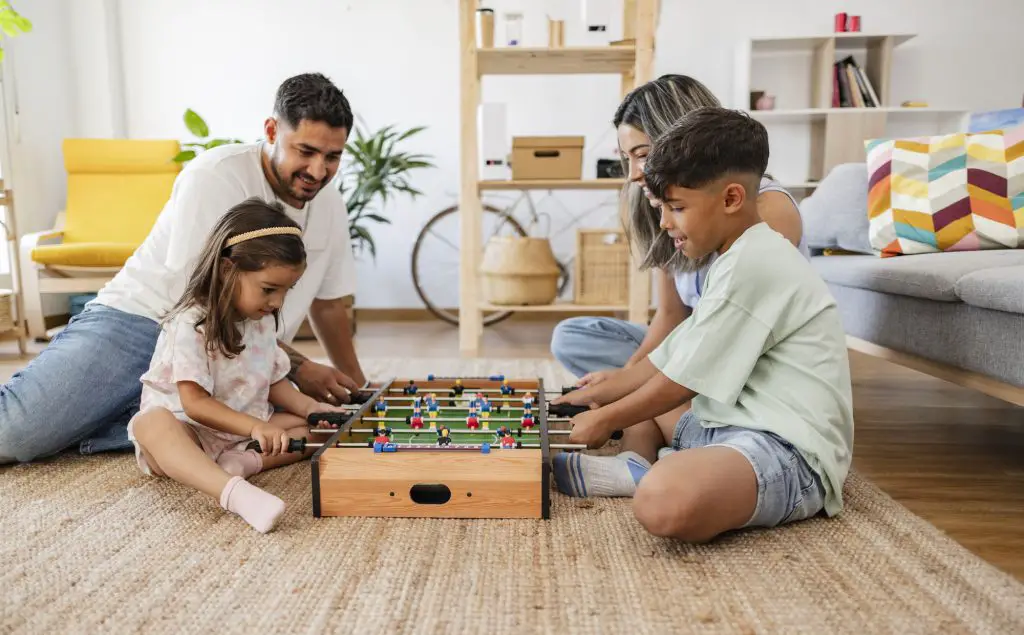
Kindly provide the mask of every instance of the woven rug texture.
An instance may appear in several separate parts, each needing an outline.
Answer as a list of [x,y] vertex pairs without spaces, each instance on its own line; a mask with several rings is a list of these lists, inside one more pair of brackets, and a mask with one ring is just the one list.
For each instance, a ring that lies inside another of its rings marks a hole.
[[[144,477],[129,454],[69,455],[30,465],[0,467],[0,562],[0,633],[575,633],[1024,633],[1024,585],[982,561],[854,473],[845,485],[846,511],[835,519],[817,518],[778,529],[735,532],[703,546],[650,537],[633,518],[628,499],[577,500],[553,493],[551,520],[313,519],[308,461],[255,476],[251,481],[284,499],[289,508],[275,532],[262,536],[210,499],[166,479]],[[543,377],[553,389],[572,379],[549,360],[439,360],[381,359],[364,361],[369,377],[504,374],[517,377]]]

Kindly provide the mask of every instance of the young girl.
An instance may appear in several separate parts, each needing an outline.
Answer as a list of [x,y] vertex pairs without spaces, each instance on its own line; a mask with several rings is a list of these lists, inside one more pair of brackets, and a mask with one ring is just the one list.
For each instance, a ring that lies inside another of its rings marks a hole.
[[[289,368],[289,358],[276,342],[278,313],[288,292],[305,270],[305,251],[301,230],[279,207],[252,197],[228,211],[211,231],[183,295],[164,320],[149,370],[144,375],[140,412],[130,421],[127,432],[135,445],[138,464],[145,474],[166,476],[216,498],[224,509],[239,515],[261,533],[272,529],[284,510],[284,501],[244,480],[252,474],[303,459],[303,454],[287,452],[288,439],[307,438],[307,418],[311,413],[341,410],[303,395],[285,378]],[[262,452],[247,447],[256,440]]]

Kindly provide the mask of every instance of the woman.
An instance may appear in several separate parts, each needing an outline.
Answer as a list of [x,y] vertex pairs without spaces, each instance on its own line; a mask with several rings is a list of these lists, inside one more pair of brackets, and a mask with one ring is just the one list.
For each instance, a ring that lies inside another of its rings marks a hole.
[[[702,283],[714,256],[703,262],[692,262],[673,246],[671,239],[659,227],[659,202],[651,197],[644,184],[643,167],[652,141],[686,113],[701,107],[721,107],[718,99],[698,80],[682,75],[665,75],[633,90],[621,103],[613,119],[620,151],[629,180],[626,191],[631,233],[650,238],[653,246],[641,262],[654,268],[657,287],[658,305],[649,327],[611,318],[582,317],[565,320],[556,326],[551,345],[552,354],[585,385],[605,378],[608,373],[631,365],[655,349],[673,329],[689,316],[700,295]],[[807,256],[801,219],[795,199],[774,180],[766,176],[761,183],[757,201],[760,217],[772,228],[787,238]]]

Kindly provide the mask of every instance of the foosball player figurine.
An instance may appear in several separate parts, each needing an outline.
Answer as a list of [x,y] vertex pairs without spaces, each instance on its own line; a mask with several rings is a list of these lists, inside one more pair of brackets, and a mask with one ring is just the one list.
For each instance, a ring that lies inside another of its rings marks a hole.
[[521,422],[522,427],[528,429],[532,428],[535,424],[534,418],[531,412],[524,412]]
[[374,439],[374,443],[379,443],[383,444],[390,443],[391,440],[389,435],[390,433],[390,429],[382,427],[378,427],[376,431],[376,436]]
[[423,421],[422,417],[418,414],[414,414],[410,419],[410,425],[412,429],[423,429]]
[[500,393],[504,396],[509,396],[515,393],[515,389],[509,385],[508,380],[504,379],[500,387]]
[[492,405],[487,396],[481,396],[480,399],[479,408],[481,416],[485,420],[489,418],[492,407]]
[[451,443],[450,432],[447,426],[441,425],[437,430],[438,441],[437,442],[439,446],[446,446]]
[[513,437],[510,429],[505,429],[502,435],[500,440],[502,448],[513,448],[515,445],[515,441]]
[[466,419],[467,428],[472,429],[479,429],[480,426],[479,421],[474,410],[471,409]]
[[403,394],[408,395],[415,395],[419,389],[416,385],[414,380],[409,380],[409,385],[403,388]]
[[424,404],[424,400],[422,396],[415,396],[412,402],[412,408],[421,408]]
[[532,408],[534,401],[532,394],[528,392],[524,396],[522,400],[523,408],[524,412],[528,413],[532,411]]
[[439,405],[435,399],[428,400],[428,416],[432,419],[436,418],[438,414],[439,409]]
[[383,396],[378,399],[378,400],[373,407],[373,411],[381,416],[385,414],[387,410],[387,405]]

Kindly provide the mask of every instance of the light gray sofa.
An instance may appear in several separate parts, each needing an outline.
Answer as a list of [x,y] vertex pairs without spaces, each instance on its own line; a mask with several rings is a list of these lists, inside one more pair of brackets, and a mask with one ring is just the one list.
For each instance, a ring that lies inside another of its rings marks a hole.
[[874,354],[1024,406],[1024,249],[927,254],[881,258],[872,250],[868,237],[867,201],[868,177],[864,163],[838,165],[822,181],[819,188],[800,205],[814,265],[837,300],[851,348]]

